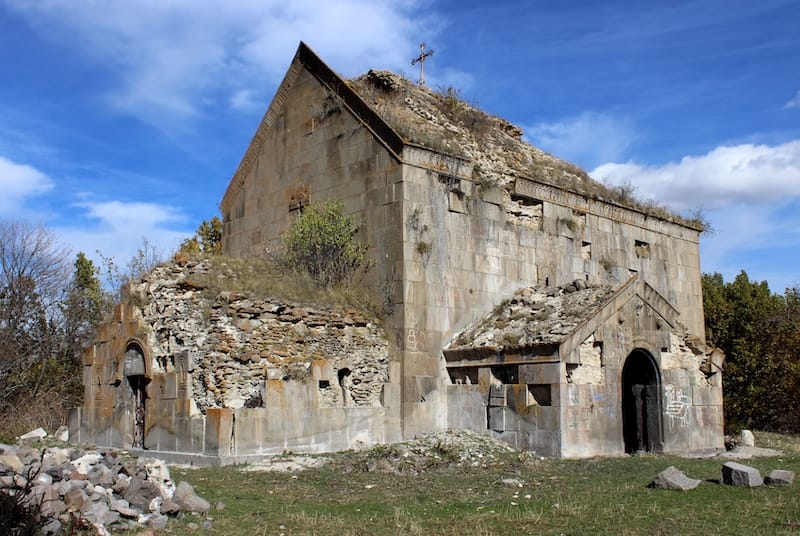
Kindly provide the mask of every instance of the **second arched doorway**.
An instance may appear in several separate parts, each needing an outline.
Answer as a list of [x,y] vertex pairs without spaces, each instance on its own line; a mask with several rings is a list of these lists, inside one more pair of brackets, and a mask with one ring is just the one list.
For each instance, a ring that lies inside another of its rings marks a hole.
[[663,432],[661,394],[661,375],[657,364],[650,353],[642,349],[635,349],[626,359],[622,372],[622,405],[624,445],[626,453],[647,452],[661,452],[663,445]]
[[132,443],[131,446],[135,448],[144,448],[146,413],[146,386],[150,380],[146,375],[146,370],[144,353],[139,345],[135,343],[131,343],[126,347],[124,362],[124,374],[127,380],[133,399],[133,418],[134,416]]

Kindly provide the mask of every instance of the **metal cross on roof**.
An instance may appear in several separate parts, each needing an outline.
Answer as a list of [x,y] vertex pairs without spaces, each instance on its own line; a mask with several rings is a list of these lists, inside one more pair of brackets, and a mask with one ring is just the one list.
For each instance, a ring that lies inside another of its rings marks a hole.
[[419,63],[420,65],[420,76],[419,83],[423,85],[425,84],[424,75],[424,60],[434,54],[434,50],[425,51],[425,44],[423,41],[420,45],[420,55],[416,58],[412,60],[411,65],[413,66]]

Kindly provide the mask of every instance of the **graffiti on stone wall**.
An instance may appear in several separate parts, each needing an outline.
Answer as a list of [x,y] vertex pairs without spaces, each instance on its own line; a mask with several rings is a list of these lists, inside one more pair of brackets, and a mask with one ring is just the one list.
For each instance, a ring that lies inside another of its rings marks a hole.
[[425,344],[425,331],[418,329],[409,329],[407,334],[406,343],[406,349],[410,351],[419,351],[424,348]]
[[101,376],[98,374],[96,378],[95,389],[95,401],[98,405],[102,403],[104,394],[103,392],[102,385]]
[[569,404],[572,406],[576,406],[580,405],[580,402],[578,388],[575,384],[568,384],[568,390]]
[[575,430],[578,428],[578,424],[579,420],[577,411],[571,409],[568,414],[568,428],[571,430]]
[[677,387],[672,384],[668,384],[664,386],[665,413],[669,420],[669,425],[671,429],[677,424],[680,428],[685,428],[689,426],[689,411],[690,401],[688,396],[684,393],[682,389]]
[[568,413],[568,428],[571,430],[576,430],[581,429],[586,430],[590,429],[591,409],[586,407],[578,409],[571,409]]

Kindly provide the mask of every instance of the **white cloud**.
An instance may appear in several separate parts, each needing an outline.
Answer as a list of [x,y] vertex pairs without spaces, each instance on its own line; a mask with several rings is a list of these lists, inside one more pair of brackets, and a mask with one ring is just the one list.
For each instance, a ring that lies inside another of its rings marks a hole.
[[79,204],[78,207],[84,209],[88,218],[99,222],[101,227],[117,233],[128,233],[131,229],[144,227],[148,228],[182,220],[183,216],[172,207],[152,203],[111,201],[109,202],[88,202]]
[[256,97],[255,91],[251,89],[241,89],[234,92],[229,99],[229,104],[233,109],[245,111],[264,108],[264,103],[259,101]]
[[784,105],[784,109],[799,108],[800,108],[800,90],[798,90],[795,96],[791,99]]
[[82,251],[97,263],[101,262],[97,250],[105,257],[114,258],[117,263],[123,266],[134,256],[145,240],[152,246],[165,255],[169,255],[175,251],[182,240],[190,236],[193,232],[180,230],[186,219],[182,213],[173,207],[153,203],[135,202],[110,201],[106,202],[84,202],[75,206],[83,212],[75,217],[88,223],[81,225],[55,227],[54,230],[65,244],[69,245],[74,251]]
[[630,121],[600,113],[586,112],[574,117],[553,123],[540,123],[524,128],[526,139],[541,149],[585,167],[592,167],[601,163],[620,159],[635,137],[634,129]]
[[45,174],[36,168],[29,165],[16,163],[0,155],[0,204],[0,214],[7,216],[17,215],[22,212],[24,203],[27,198],[43,194],[52,189],[54,185],[53,181]]
[[750,205],[773,202],[800,195],[800,140],[795,140],[776,146],[745,144],[734,146],[719,146],[703,156],[687,156],[676,162],[658,166],[645,166],[634,163],[610,163],[599,166],[589,174],[596,179],[614,184],[629,183],[635,187],[638,196],[655,200],[668,205],[679,211],[696,208],[714,209],[737,203]]
[[742,269],[746,270],[750,279],[759,281],[768,280],[771,291],[781,293],[786,289],[800,284],[800,274],[796,268],[800,258],[800,216],[797,209],[800,205],[800,199],[794,198],[785,202],[754,205],[741,202],[734,203],[709,212],[708,215],[717,231],[701,240],[701,267],[704,272],[719,272],[730,282]]
[[676,210],[703,209],[715,232],[701,240],[702,271],[722,273],[726,280],[731,280],[743,269],[755,280],[768,280],[772,291],[779,292],[800,282],[796,267],[800,249],[800,155],[800,139],[774,146],[747,144],[718,147],[701,156],[686,156],[679,161],[657,166],[646,166],[634,163],[612,163],[601,165],[590,173],[595,179],[617,184],[629,183],[635,187],[637,196],[652,199]]
[[119,109],[159,125],[200,113],[203,103],[227,103],[233,106],[247,104],[241,88],[265,88],[279,81],[299,41],[304,40],[334,66],[354,74],[373,66],[396,69],[405,65],[429,22],[417,13],[417,1],[365,0],[332,0],[328,2],[313,0],[222,0],[198,2],[193,0],[120,2],[104,3],[101,9],[96,3],[55,0],[34,3],[10,0],[9,5],[24,16],[42,35],[68,46],[80,47],[81,52],[105,65],[115,76],[118,84],[108,100]]

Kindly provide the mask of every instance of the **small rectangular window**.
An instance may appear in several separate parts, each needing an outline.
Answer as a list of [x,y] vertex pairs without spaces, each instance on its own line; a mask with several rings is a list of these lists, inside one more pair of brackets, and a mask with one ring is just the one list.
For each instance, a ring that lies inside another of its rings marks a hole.
[[591,243],[589,242],[583,241],[582,244],[581,251],[582,259],[587,260],[591,260]]
[[533,397],[538,405],[543,406],[552,406],[552,390],[550,384],[528,384],[528,388],[529,392]]
[[637,258],[650,258],[651,252],[649,243],[644,241],[636,240],[635,243],[635,251]]

